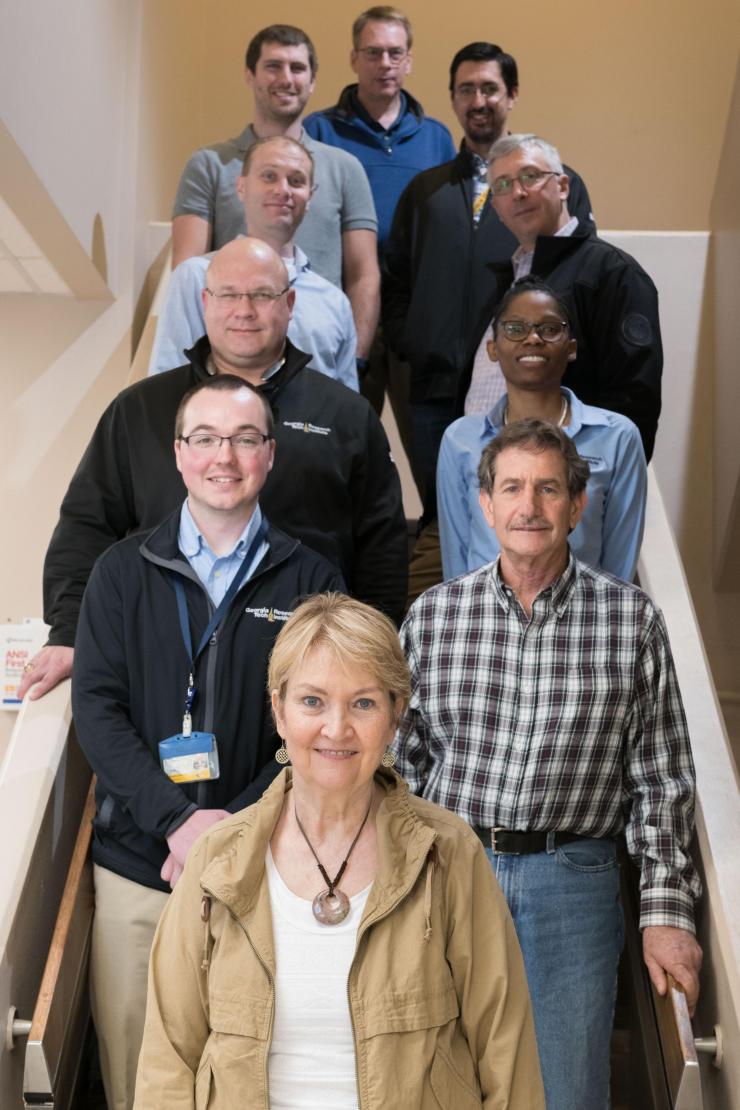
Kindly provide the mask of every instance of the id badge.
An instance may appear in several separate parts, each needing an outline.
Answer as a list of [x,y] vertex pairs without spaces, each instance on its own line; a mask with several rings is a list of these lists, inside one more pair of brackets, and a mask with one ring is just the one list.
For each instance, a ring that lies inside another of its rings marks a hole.
[[193,732],[189,735],[178,734],[162,741],[158,745],[161,765],[165,773],[173,782],[184,783],[219,779],[219,760],[216,739],[214,734],[202,732]]

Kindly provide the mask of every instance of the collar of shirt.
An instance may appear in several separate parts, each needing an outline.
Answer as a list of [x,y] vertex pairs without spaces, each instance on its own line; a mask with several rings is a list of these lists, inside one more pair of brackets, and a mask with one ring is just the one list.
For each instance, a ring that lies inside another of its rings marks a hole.
[[473,163],[473,171],[475,175],[487,183],[487,175],[490,163],[484,159],[474,151],[469,151],[469,153]]
[[[543,601],[559,618],[563,614],[569,602],[575,588],[578,575],[577,561],[568,547],[568,563],[562,574],[538,594],[533,605],[538,605]],[[506,584],[500,574],[500,555],[491,566],[490,580],[497,602],[504,611],[510,612],[512,599],[516,597],[513,589]]]
[[[492,438],[499,433],[504,425],[504,417],[508,403],[508,397],[506,393],[483,418],[480,434],[481,443],[484,447]],[[586,407],[569,388],[561,386],[561,395],[567,399],[570,412],[570,422],[562,429],[572,438],[579,432],[584,423],[593,423],[588,418]]]
[[[249,123],[238,137],[234,141],[239,150],[245,154],[250,147],[261,138],[266,138],[269,136],[258,136],[254,129],[253,123]],[[310,138],[301,126],[301,130],[297,140],[301,145],[305,145],[305,140],[311,141],[311,136]]]
[[[271,378],[281,369],[285,362],[285,356],[282,357],[262,375],[261,381],[265,381]],[[211,376],[215,376],[218,373],[212,353],[208,354],[205,365],[207,373]]]
[[294,244],[292,257],[285,257],[282,259],[288,272],[290,284],[294,284],[299,274],[311,270],[310,261],[298,245]]
[[[514,253],[511,260],[514,270],[514,276],[515,280],[528,276],[531,271],[534,251],[526,251],[520,245]],[[572,216],[567,223],[555,233],[554,237],[568,237],[572,236],[578,226],[578,217]]]
[[208,562],[212,565],[219,559],[234,559],[243,560],[247,550],[261,523],[262,515],[259,504],[257,504],[252,516],[231,550],[223,555],[214,555],[193,518],[186,498],[182,506],[178,536],[178,546],[188,560],[198,576],[205,586],[210,568],[204,579],[202,561],[198,566],[194,561],[203,556],[203,562]]
[[372,129],[384,134],[389,134],[399,127],[407,110],[407,99],[404,92],[400,90],[400,106],[398,114],[393,123],[389,127],[384,127],[367,112],[360,101],[356,91],[351,91],[350,96],[353,109],[359,118],[368,126]]

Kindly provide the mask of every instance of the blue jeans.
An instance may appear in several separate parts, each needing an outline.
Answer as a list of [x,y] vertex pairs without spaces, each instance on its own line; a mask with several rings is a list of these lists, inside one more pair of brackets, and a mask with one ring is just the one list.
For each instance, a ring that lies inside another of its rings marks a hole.
[[613,840],[584,839],[541,853],[517,856],[487,853],[509,906],[523,954],[531,998],[546,1099],[547,1110],[605,1110],[609,1105],[610,1042],[613,1020],[618,965],[623,939],[616,846]]

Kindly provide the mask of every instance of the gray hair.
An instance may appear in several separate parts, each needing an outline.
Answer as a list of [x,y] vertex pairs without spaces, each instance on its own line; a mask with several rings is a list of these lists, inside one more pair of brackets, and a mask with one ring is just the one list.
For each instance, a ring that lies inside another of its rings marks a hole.
[[564,173],[562,162],[558,150],[552,145],[536,135],[531,134],[513,134],[500,138],[492,147],[489,154],[489,164],[492,165],[496,159],[507,156],[521,149],[533,148],[540,151],[544,156],[550,169],[555,172],[560,174]]

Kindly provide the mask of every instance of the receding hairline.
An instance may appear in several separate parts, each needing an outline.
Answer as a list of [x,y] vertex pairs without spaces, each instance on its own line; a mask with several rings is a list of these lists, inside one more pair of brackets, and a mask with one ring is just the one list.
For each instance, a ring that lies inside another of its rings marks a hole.
[[298,154],[304,158],[307,164],[309,181],[312,186],[315,178],[315,162],[309,150],[299,141],[287,135],[281,135],[259,139],[248,148],[243,159],[241,170],[241,176],[247,176],[255,158],[261,150],[271,145],[279,144],[288,150],[293,149]]
[[404,29],[407,46],[407,52],[411,50],[413,43],[413,30],[410,20],[400,9],[387,5],[373,6],[362,13],[354,20],[352,27],[352,35],[353,49],[359,49],[362,34],[366,26],[371,23],[377,23],[398,24]]
[[554,145],[534,134],[511,134],[498,139],[493,145],[489,153],[489,175],[493,175],[493,167],[497,160],[520,152],[526,154],[532,151],[538,152],[545,160],[550,170],[560,174],[564,172],[560,153]]
[[[206,272],[205,281],[208,286],[214,269],[219,265],[227,266],[231,264],[240,265],[251,262],[256,266],[274,267],[274,272],[280,275],[278,285],[282,281],[283,287],[289,283],[288,272],[284,262],[270,246],[262,241],[252,238],[250,244],[259,244],[260,248],[246,247],[246,240],[236,240],[222,248],[212,257]],[[240,244],[242,249],[228,250],[236,243]],[[263,250],[270,253],[264,255]]]

